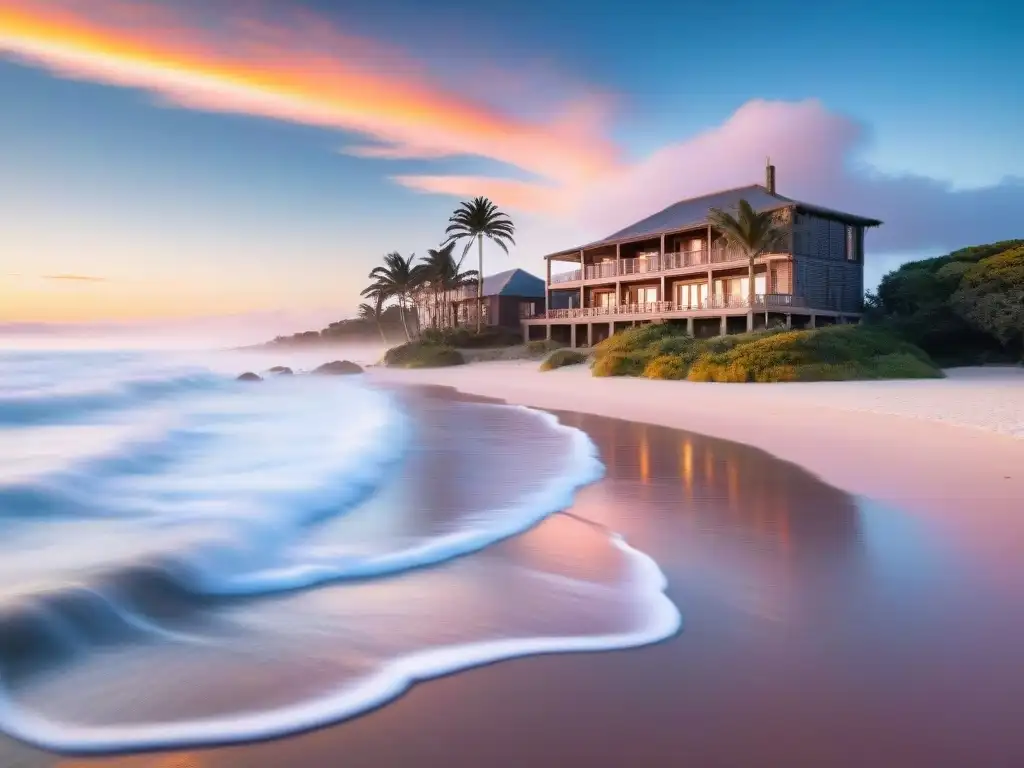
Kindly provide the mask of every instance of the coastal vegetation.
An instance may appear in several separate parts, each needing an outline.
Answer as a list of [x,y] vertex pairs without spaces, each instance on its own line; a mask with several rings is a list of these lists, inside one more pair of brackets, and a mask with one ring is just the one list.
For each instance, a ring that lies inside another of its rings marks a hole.
[[647,378],[729,383],[754,382],[824,381],[893,378],[935,378],[943,376],[926,353],[887,331],[856,326],[834,326],[812,330],[772,330],[703,339],[692,338],[680,327],[667,324],[650,324],[618,333],[596,345],[592,370],[595,376],[641,376]]
[[449,225],[446,230],[446,246],[453,246],[462,240],[466,241],[459,264],[460,266],[474,240],[478,246],[477,295],[476,328],[479,333],[482,327],[483,273],[483,241],[485,237],[493,241],[507,254],[509,244],[514,245],[514,225],[510,218],[485,197],[477,197],[471,201],[461,203],[449,220]]
[[[385,345],[400,341],[419,343],[423,346],[474,349],[512,346],[521,343],[520,334],[504,329],[491,329],[482,327],[482,306],[477,303],[474,329],[465,325],[466,318],[458,316],[464,290],[475,285],[479,303],[483,290],[483,240],[488,238],[507,253],[509,244],[514,244],[515,224],[487,198],[479,197],[459,204],[450,217],[442,245],[427,251],[426,257],[418,260],[414,254],[406,256],[394,251],[385,255],[382,263],[369,271],[369,285],[360,292],[366,301],[359,306],[357,317],[336,322],[321,330],[278,337],[266,346],[305,346],[335,342],[381,340]],[[479,270],[463,270],[464,258],[475,241],[478,247]],[[422,366],[429,360],[453,360],[453,356],[433,350],[420,357]],[[455,258],[455,249],[460,242],[464,242],[461,257]],[[423,327],[420,320],[425,316],[430,324]]]
[[540,371],[548,371],[563,367],[582,364],[587,361],[588,356],[584,353],[569,349],[558,349],[550,354],[540,365]]
[[406,317],[404,323],[401,316],[402,310],[396,305],[380,308],[370,304],[365,304],[360,307],[358,317],[335,322],[319,331],[314,330],[290,335],[279,336],[272,341],[263,346],[268,348],[287,347],[304,347],[355,342],[370,342],[381,340],[385,343],[398,342],[405,338],[403,328],[410,323],[416,323],[414,318]]
[[475,349],[508,347],[522,344],[522,336],[520,332],[512,329],[501,327],[490,327],[477,332],[470,328],[456,326],[448,328],[425,328],[421,334],[420,340],[426,342],[445,345],[463,349]]
[[867,295],[866,322],[871,326],[889,331],[925,350],[935,360],[944,366],[1024,361],[1024,240],[1011,240],[965,248],[937,258],[909,262],[884,276],[876,292]]
[[387,367],[408,368],[447,367],[465,364],[465,360],[461,353],[451,346],[424,341],[411,341],[387,350],[384,357],[384,362]]

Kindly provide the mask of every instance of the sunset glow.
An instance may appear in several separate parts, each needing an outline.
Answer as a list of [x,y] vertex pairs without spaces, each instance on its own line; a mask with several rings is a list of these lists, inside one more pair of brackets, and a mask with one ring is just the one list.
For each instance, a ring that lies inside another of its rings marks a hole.
[[[99,0],[88,5],[62,0],[44,3],[21,0],[0,0],[0,49],[46,67],[60,75],[149,90],[182,107],[211,112],[233,112],[355,132],[381,144],[350,149],[354,154],[371,157],[398,158],[473,155],[503,162],[561,182],[577,182],[613,168],[615,152],[609,142],[585,136],[569,122],[532,123],[464,99],[421,76],[422,66],[372,43],[348,37],[325,20],[308,13],[290,15],[286,27],[256,15],[234,15],[222,20],[216,33],[204,28],[194,16],[153,4],[129,5],[121,0]],[[420,187],[415,178],[405,178],[402,183]]]
[[[486,274],[517,267],[542,276],[545,255],[593,242],[686,198],[761,182],[766,155],[776,164],[781,194],[885,220],[866,246],[865,288],[906,259],[938,255],[971,242],[1015,237],[1013,213],[1024,204],[1024,157],[1011,127],[1021,122],[1015,100],[1004,98],[1021,79],[1008,30],[987,29],[977,52],[958,51],[976,14],[960,8],[935,31],[903,22],[885,54],[866,56],[862,41],[845,37],[812,72],[799,46],[772,51],[772,77],[763,78],[750,47],[717,34],[735,23],[734,11],[710,3],[625,15],[571,3],[560,11],[534,0],[510,16],[498,6],[476,10],[418,5],[409,0],[341,4],[326,0],[0,0],[0,91],[5,97],[0,139],[10,191],[0,202],[0,323],[127,321],[329,309],[339,319],[356,313],[364,278],[386,252],[421,255],[443,243],[448,217],[460,202],[484,195],[512,217],[517,231],[509,255],[484,248]],[[793,17],[793,39],[818,39],[836,23],[825,13]],[[947,67],[953,48],[986,90],[970,89]],[[775,21],[768,9],[753,8],[743,22],[759,29]],[[709,31],[680,43],[678,30],[693,26]],[[906,112],[907,91],[930,107]]]

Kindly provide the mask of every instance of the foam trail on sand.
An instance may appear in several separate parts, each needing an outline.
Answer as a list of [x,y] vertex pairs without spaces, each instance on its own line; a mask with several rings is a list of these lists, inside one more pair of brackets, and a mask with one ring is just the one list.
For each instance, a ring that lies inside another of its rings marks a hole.
[[354,556],[346,554],[319,557],[317,562],[305,562],[291,567],[239,573],[235,577],[212,587],[222,594],[259,594],[278,590],[303,588],[328,581],[377,577],[435,564],[476,552],[494,543],[523,532],[538,523],[553,512],[571,506],[574,494],[579,488],[600,479],[604,471],[596,447],[583,431],[563,425],[551,414],[518,406],[502,406],[518,410],[529,418],[537,418],[548,428],[569,438],[573,459],[570,470],[557,482],[550,483],[525,498],[518,499],[514,508],[503,510],[506,514],[492,516],[487,523],[439,535],[409,547],[369,556]]
[[340,379],[300,375],[241,385],[228,374],[157,356],[40,356],[9,359],[0,354],[0,639],[0,732],[53,751],[90,754],[237,742],[275,737],[355,717],[400,695],[414,683],[499,660],[529,655],[622,649],[658,642],[679,630],[680,614],[665,594],[666,580],[655,562],[614,534],[556,513],[572,506],[577,491],[602,477],[605,469],[589,436],[549,414],[517,406],[459,402],[411,391],[374,388],[362,376]]
[[656,643],[675,635],[682,626],[681,614],[664,593],[668,581],[652,558],[633,548],[620,536],[612,536],[611,544],[629,558],[632,567],[635,598],[643,616],[638,625],[626,631],[601,635],[522,638],[456,645],[410,654],[393,660],[367,678],[327,696],[286,707],[249,714],[170,723],[123,726],[83,726],[52,720],[17,707],[9,701],[0,700],[0,720],[8,733],[28,743],[56,751],[75,754],[106,753],[234,743],[272,738],[335,723],[375,708],[403,694],[415,683],[498,661],[534,655],[622,650]]

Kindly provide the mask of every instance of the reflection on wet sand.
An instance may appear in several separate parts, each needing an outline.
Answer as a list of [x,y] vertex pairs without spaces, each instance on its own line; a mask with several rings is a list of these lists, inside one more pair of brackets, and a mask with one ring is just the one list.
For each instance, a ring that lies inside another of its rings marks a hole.
[[[559,418],[592,434],[610,433],[613,441],[607,448],[609,476],[605,482],[582,491],[573,511],[621,531],[669,568],[699,577],[700,583],[736,608],[779,622],[804,603],[806,584],[820,579],[809,575],[824,568],[834,575],[864,566],[858,507],[851,497],[819,482],[796,466],[777,461],[750,447],[650,425],[622,422],[606,427],[607,419],[563,412]],[[676,543],[670,553],[655,552],[670,530]],[[643,519],[629,511],[637,507],[638,495],[643,501]]]
[[192,753],[177,753],[172,754],[114,757],[83,761],[68,759],[57,764],[56,768],[205,768],[209,763],[205,762],[200,754]]

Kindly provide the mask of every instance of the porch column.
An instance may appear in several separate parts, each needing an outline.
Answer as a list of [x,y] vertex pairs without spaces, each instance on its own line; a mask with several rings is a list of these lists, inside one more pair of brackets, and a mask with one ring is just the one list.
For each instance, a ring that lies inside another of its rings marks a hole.
[[547,276],[545,287],[545,317],[547,317],[551,309],[550,291],[551,281],[551,273],[552,259],[546,259],[547,264],[546,268]]
[[570,329],[570,348],[575,349],[577,346],[577,337],[578,327],[579,327],[577,323],[571,323],[569,327]]
[[[665,260],[665,234],[662,234],[660,238],[659,270],[664,271],[666,267]],[[661,302],[666,302],[668,299],[666,295],[666,278],[662,273],[659,297]]]
[[816,328],[816,314],[811,314],[810,316],[809,327],[813,329],[814,328]]
[[[621,283],[616,279],[615,288],[615,306],[616,310],[622,304]],[[621,276],[621,253],[620,244],[616,244],[616,262],[615,271],[616,277]]]
[[609,324],[609,339],[613,334],[614,336],[614,321],[610,321]]
[[588,322],[587,325],[587,344],[588,348],[593,346],[593,324]]
[[787,313],[785,317],[785,326],[788,330],[792,328],[792,313]]
[[581,272],[580,303],[579,305],[581,309],[585,306],[584,302],[585,298],[584,286],[583,284],[586,278],[585,271],[585,253],[581,248],[580,252],[581,266]]
[[727,325],[727,316],[723,314],[720,318],[720,335],[724,336],[728,334]]
[[545,327],[546,335],[546,341],[550,341],[552,337],[552,326],[550,322],[548,322]]
[[713,272],[709,267],[707,274],[708,301],[711,306],[713,306],[714,299],[715,297],[714,293]]
[[754,312],[752,308],[748,308],[747,317],[746,315],[747,323],[747,331],[751,333],[754,329]]
[[687,334],[693,338],[695,334],[694,329],[694,317],[687,317]]

